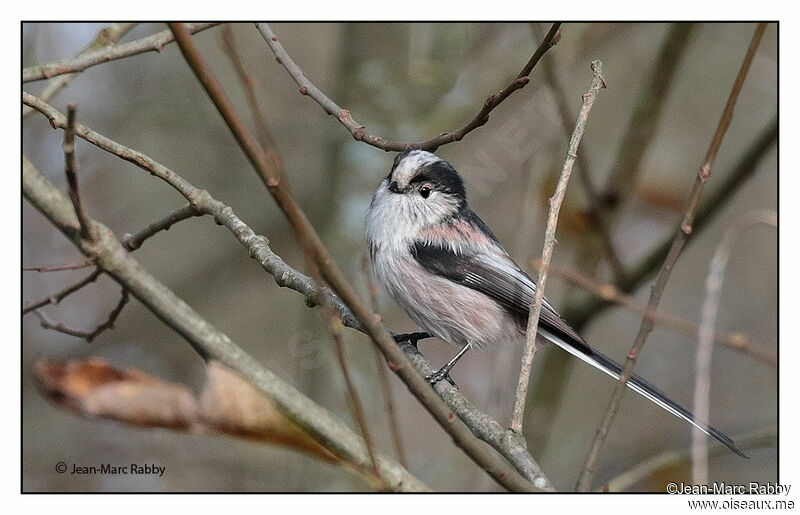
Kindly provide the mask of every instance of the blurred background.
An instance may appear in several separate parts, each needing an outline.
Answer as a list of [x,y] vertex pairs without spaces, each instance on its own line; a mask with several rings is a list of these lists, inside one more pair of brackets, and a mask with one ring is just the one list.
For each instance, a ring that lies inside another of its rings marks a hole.
[[[602,58],[607,85],[593,107],[560,220],[553,263],[605,283],[622,284],[643,305],[657,267],[643,261],[674,232],[755,28],[753,23],[665,24],[564,23],[560,41],[532,72],[530,83],[499,106],[485,126],[437,152],[464,176],[471,204],[521,266],[540,256],[547,206],[591,72],[590,61]],[[140,429],[109,421],[79,418],[48,403],[31,380],[35,360],[100,356],[116,367],[136,369],[201,390],[204,362],[183,339],[133,299],[114,325],[91,343],[41,327],[33,315],[22,318],[23,491],[369,491],[368,485],[342,469],[288,449],[219,436],[198,436],[162,429]],[[275,23],[271,28],[309,79],[374,134],[391,140],[420,141],[459,127],[474,116],[487,96],[502,89],[524,66],[550,26],[537,23]],[[164,49],[91,67],[48,102],[64,114],[69,101],[78,103],[78,120],[104,135],[152,157],[227,204],[294,268],[306,269],[291,231],[173,43]],[[264,364],[354,428],[329,332],[316,310],[308,309],[298,293],[278,286],[226,231],[206,217],[187,220],[145,242],[135,258],[213,324]],[[252,24],[232,24],[232,30],[297,197],[339,265],[366,297],[364,216],[375,187],[388,172],[394,155],[355,141],[339,123],[299,91]],[[659,309],[688,321],[699,322],[709,262],[726,228],[753,209],[777,209],[777,25],[769,25],[754,60],[700,206],[708,210],[673,272]],[[615,384],[609,377],[548,347],[537,352],[525,428],[531,452],[557,488],[571,491]],[[709,480],[736,483],[777,481],[776,400],[777,368],[725,346],[715,345],[712,364],[711,423],[738,441],[757,436],[746,461],[728,452],[712,456]],[[734,247],[723,285],[717,330],[741,334],[767,352],[777,353],[777,234],[764,226],[743,231]],[[124,236],[186,203],[169,185],[81,140],[77,152],[83,202],[89,214]],[[392,374],[390,382],[410,472],[438,491],[494,491],[500,488],[460,451]],[[626,394],[599,461],[595,485],[602,486],[646,459],[691,446],[691,427],[637,395]],[[552,272],[546,294],[594,347],[622,362],[635,338],[641,315],[617,304],[598,309],[595,295]],[[451,374],[468,399],[505,425],[509,423],[521,349],[510,346],[469,353]],[[697,334],[657,324],[638,362],[637,373],[689,408],[693,397]],[[395,453],[371,343],[359,332],[346,332],[347,357],[379,450],[392,457]],[[104,25],[92,23],[23,24],[23,67],[67,58],[81,51]],[[28,203],[23,203],[23,265],[78,262],[80,253]],[[44,313],[72,327],[92,328],[106,319],[120,292],[111,279],[103,278]],[[62,136],[35,112],[22,122],[23,154],[64,193]],[[247,103],[216,26],[193,36],[239,111],[247,114]],[[163,476],[71,476],[54,472],[57,463],[154,463],[167,468]],[[88,274],[86,269],[53,273],[23,272],[22,304],[53,293]],[[578,174],[588,175],[604,211],[624,275],[611,265],[591,220],[586,184]],[[630,485],[628,489],[662,491],[668,481],[691,481],[687,461],[680,461]],[[418,328],[383,294],[377,299],[387,327],[399,333]],[[425,340],[419,348],[437,366],[454,353],[440,340]],[[166,29],[164,24],[138,24],[121,42],[132,41]],[[24,83],[23,90],[38,96],[47,82]]]

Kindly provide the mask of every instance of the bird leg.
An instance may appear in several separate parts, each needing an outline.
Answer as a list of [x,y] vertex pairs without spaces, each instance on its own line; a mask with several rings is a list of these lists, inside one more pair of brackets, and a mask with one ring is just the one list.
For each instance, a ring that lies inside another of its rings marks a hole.
[[451,360],[435,373],[427,377],[426,378],[431,385],[433,385],[442,380],[446,380],[455,387],[458,388],[454,381],[449,377],[449,372],[460,358],[470,349],[472,344],[470,342],[465,345]]

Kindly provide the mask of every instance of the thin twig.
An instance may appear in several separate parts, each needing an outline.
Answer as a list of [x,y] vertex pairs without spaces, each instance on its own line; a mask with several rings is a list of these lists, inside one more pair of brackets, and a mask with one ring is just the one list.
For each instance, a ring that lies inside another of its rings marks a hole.
[[239,145],[266,185],[276,202],[283,211],[304,251],[316,262],[324,279],[336,292],[353,312],[383,353],[397,368],[392,368],[439,424],[468,455],[500,484],[512,491],[530,491],[540,487],[529,482],[505,462],[483,447],[466,426],[435,393],[425,379],[413,367],[405,354],[399,348],[389,332],[366,305],[362,302],[349,282],[335,265],[315,230],[292,196],[282,172],[282,163],[268,158],[267,154],[252,136],[242,122],[218,81],[210,70],[194,44],[190,36],[180,24],[172,23],[170,27],[186,60],[227,124]]
[[[771,123],[760,133],[744,152],[731,171],[719,175],[723,182],[713,191],[706,195],[703,204],[699,207],[693,223],[693,234],[697,234],[704,229],[713,218],[722,211],[722,207],[730,200],[739,189],[755,172],[758,164],[777,141],[778,131],[777,119],[773,119]],[[629,268],[628,276],[617,285],[621,292],[631,293],[662,264],[669,252],[673,239],[672,234],[637,263]],[[575,307],[567,307],[562,314],[577,329],[583,328],[589,320],[612,304],[608,299],[592,298]],[[689,239],[688,245],[695,239]]]
[[78,262],[59,265],[38,265],[22,266],[22,271],[48,272],[55,272],[59,271],[80,269],[92,266],[93,262],[91,259],[85,259]]
[[[161,52],[166,45],[175,41],[169,29],[156,34],[131,42],[90,52],[65,60],[32,66],[22,70],[22,83],[48,79],[55,76],[83,71],[91,66],[152,51]],[[195,23],[186,25],[188,32],[196,33],[217,25],[217,23]]]
[[[371,465],[362,439],[335,417],[271,371],[258,363],[239,346],[201,317],[185,302],[145,270],[121,245],[109,228],[93,220],[100,237],[96,246],[97,266],[114,278],[117,282],[161,320],[185,338],[206,361],[215,360],[237,372],[271,399],[279,410],[294,421],[333,454],[354,465],[367,477],[371,479]],[[25,198],[86,254],[86,250],[74,229],[76,222],[74,212],[68,199],[43,176],[35,168],[27,159],[23,158],[22,189]],[[397,463],[384,457],[379,457],[381,473],[393,491],[422,491],[428,488]]]
[[372,134],[362,125],[354,120],[349,110],[340,107],[320,90],[307,78],[302,70],[292,59],[283,47],[267,23],[256,23],[257,28],[275,56],[278,63],[282,65],[298,85],[301,94],[310,96],[328,115],[336,116],[340,123],[347,128],[355,140],[363,142],[386,151],[400,151],[410,148],[419,148],[425,150],[434,151],[443,145],[460,140],[470,132],[484,125],[489,120],[489,115],[496,107],[517,90],[522,88],[530,81],[529,75],[544,54],[557,43],[560,37],[560,22],[555,22],[546,37],[523,68],[507,86],[496,94],[489,95],[474,118],[461,127],[451,132],[443,132],[438,136],[422,142],[415,143],[390,141]]
[[[142,153],[125,146],[85,126],[77,124],[75,134],[101,149],[131,163],[166,182],[200,210],[225,227],[274,280],[278,286],[289,288],[303,295],[305,304],[311,307],[318,305],[322,296],[337,312],[344,325],[366,333],[365,327],[343,301],[328,288],[320,290],[312,279],[293,268],[270,249],[266,238],[257,234],[238,217],[230,207],[215,199],[206,191],[195,187],[175,172]],[[440,382],[435,388],[458,418],[467,422],[470,429],[476,436],[490,445],[511,463],[523,476],[536,485],[549,490],[554,489],[549,480],[527,450],[524,438],[505,429],[487,414],[479,410],[459,391],[446,382]],[[51,106],[32,95],[23,92],[23,102],[40,112],[49,119],[53,128],[66,128],[66,117]],[[433,366],[413,345],[400,343],[400,347],[420,374],[427,376],[436,371]],[[413,333],[405,339],[412,339],[428,337],[427,333]],[[393,361],[387,360],[391,368],[395,366]]]
[[[577,155],[577,175],[586,196],[588,206],[586,211],[590,222],[594,227],[612,270],[614,277],[618,280],[626,275],[625,267],[614,245],[613,238],[604,210],[604,203],[597,189],[592,180],[586,155],[586,149]],[[544,77],[550,89],[555,96],[562,127],[568,137],[571,135],[570,131],[573,127],[573,115],[566,97],[565,90],[560,81],[555,60],[545,60],[542,64]]]
[[[91,52],[112,47],[116,45],[122,37],[123,37],[137,25],[136,23],[114,23],[100,30],[92,41],[74,57],[80,57]],[[49,82],[39,96],[43,101],[48,101],[52,98],[62,89],[71,83],[78,75],[78,73],[64,74]],[[23,121],[35,111],[31,108],[26,106],[23,110]]]
[[34,315],[40,320],[40,325],[44,328],[53,330],[76,337],[85,339],[89,344],[105,330],[113,328],[113,325],[127,303],[129,299],[128,291],[123,287],[121,291],[121,296],[119,301],[115,308],[110,312],[106,320],[91,331],[71,328],[61,323],[56,323],[52,322],[38,309],[33,310]]
[[81,239],[90,243],[95,242],[97,238],[96,232],[89,224],[88,217],[83,208],[79,191],[79,185],[77,175],[77,166],[75,156],[75,145],[74,141],[75,133],[75,121],[77,109],[76,104],[72,103],[68,104],[67,126],[64,133],[63,148],[65,163],[65,174],[67,179],[69,190],[69,195],[74,207],[80,227]]
[[[394,400],[387,370],[388,365],[384,357],[376,346],[371,346],[373,350],[384,402],[384,406],[386,410],[395,451],[399,461],[408,469],[408,463],[399,428],[399,423],[396,412],[394,408]],[[372,279],[369,269],[369,256],[365,254],[362,258],[362,272],[364,276],[372,309],[374,313],[379,313],[377,300],[378,290],[377,286]]]
[[579,145],[584,133],[589,113],[599,91],[607,86],[602,75],[602,61],[596,60],[591,63],[593,74],[590,88],[583,96],[583,103],[570,140],[566,158],[553,196],[550,200],[550,205],[542,255],[542,264],[538,271],[535,295],[531,305],[527,324],[526,345],[523,354],[512,417],[511,430],[522,435],[522,426],[531,369],[536,349],[536,338],[549,265],[556,242],[555,238],[559,213],[576,158]]
[[[622,306],[642,316],[646,316],[646,305],[634,297],[626,294],[615,286],[584,275],[570,267],[556,265],[551,263],[549,270],[573,284],[593,293],[603,299]],[[713,336],[714,341],[751,357],[773,368],[778,368],[777,354],[751,341],[746,335],[739,332],[724,332],[714,331]],[[665,327],[674,329],[690,336],[696,335],[700,325],[686,319],[657,310],[651,314],[651,318],[657,323]],[[539,264],[539,259],[531,260],[531,265],[538,270]]]
[[22,310],[22,314],[25,315],[44,306],[52,304],[55,305],[68,296],[78,291],[87,285],[95,281],[103,271],[97,269],[83,279],[65,288],[57,293],[27,304]]
[[[709,266],[709,270],[706,280],[706,291],[701,313],[701,323],[697,331],[698,343],[696,362],[696,375],[694,397],[694,414],[700,420],[710,420],[711,359],[714,329],[719,308],[725,271],[734,243],[741,233],[751,226],[763,223],[777,228],[777,212],[770,210],[760,210],[746,213],[734,221],[726,230],[721,241],[717,246]],[[708,483],[708,440],[703,432],[696,428],[692,436],[692,483],[696,485],[704,485]]]
[[141,230],[134,234],[127,234],[123,237],[122,244],[129,252],[140,248],[144,241],[159,232],[169,230],[172,225],[186,219],[205,215],[190,203],[170,213],[164,217],[151,223]]
[[632,375],[637,360],[654,324],[651,316],[658,306],[662,294],[676,262],[692,230],[692,224],[704,186],[711,174],[712,167],[732,117],[734,107],[762,36],[766,28],[766,23],[760,23],[757,27],[731,91],[703,164],[697,174],[694,185],[684,216],[675,232],[671,249],[663,264],[652,288],[646,312],[648,316],[643,317],[636,339],[628,354],[618,382],[603,418],[598,427],[593,442],[578,480],[577,487],[578,491],[588,491],[591,487],[596,462],[611,425],[619,408],[626,384]]
[[255,81],[252,75],[248,73],[246,68],[242,60],[232,31],[231,24],[227,23],[222,26],[221,36],[221,40],[223,48],[227,53],[231,61],[243,87],[250,112],[256,125],[256,129],[259,141],[264,149],[271,149],[275,147],[274,139],[264,118],[257,98],[255,86]]
[[322,306],[324,315],[328,323],[335,346],[335,352],[346,386],[348,401],[353,418],[363,437],[372,463],[375,474],[384,484],[378,489],[382,490],[386,489],[386,485],[380,473],[375,444],[367,423],[363,404],[351,377],[345,354],[342,332],[343,326],[335,311],[323,302]]

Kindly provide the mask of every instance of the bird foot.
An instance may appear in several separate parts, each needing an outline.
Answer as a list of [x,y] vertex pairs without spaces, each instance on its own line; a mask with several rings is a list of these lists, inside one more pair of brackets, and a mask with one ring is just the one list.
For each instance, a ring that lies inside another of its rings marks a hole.
[[443,368],[425,378],[432,386],[440,381],[445,380],[453,386],[453,387],[458,388],[458,387],[449,374],[449,370],[447,367],[443,367]]

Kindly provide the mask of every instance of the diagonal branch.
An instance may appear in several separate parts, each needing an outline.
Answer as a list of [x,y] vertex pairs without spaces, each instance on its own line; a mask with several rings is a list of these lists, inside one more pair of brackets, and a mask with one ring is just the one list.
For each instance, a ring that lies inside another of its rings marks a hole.
[[59,292],[28,304],[22,309],[22,314],[25,315],[44,306],[51,304],[58,304],[61,300],[74,293],[96,280],[102,272],[100,269],[97,269],[83,279],[65,288]]
[[[48,79],[55,76],[83,71],[90,67],[111,61],[152,51],[161,52],[166,45],[175,41],[169,29],[158,33],[132,42],[100,49],[60,61],[32,66],[22,70],[22,83]],[[186,25],[188,31],[195,33],[217,25],[217,23],[194,23]]]
[[50,321],[42,312],[37,309],[33,311],[34,315],[39,319],[42,327],[83,339],[90,343],[98,336],[107,329],[111,329],[125,306],[129,300],[129,295],[127,290],[123,286],[121,294],[120,300],[113,310],[108,315],[106,320],[91,331],[71,328],[61,323],[55,323]]
[[547,485],[543,478],[536,486],[525,479],[505,462],[483,447],[467,427],[433,391],[430,384],[416,371],[389,332],[359,297],[348,281],[336,266],[304,213],[292,196],[287,184],[280,159],[272,158],[260,146],[245,127],[215,76],[211,72],[188,33],[180,24],[172,23],[170,27],[189,65],[213,102],[253,167],[257,172],[286,216],[305,254],[318,266],[322,276],[331,286],[355,315],[373,341],[394,365],[393,370],[405,382],[409,389],[462,450],[501,485],[512,491],[531,491]]
[[140,248],[144,241],[159,232],[169,230],[172,225],[186,219],[193,217],[203,216],[204,214],[191,204],[188,204],[151,223],[148,226],[134,234],[126,234],[123,239],[122,244],[129,252]]
[[[123,37],[135,27],[137,23],[114,23],[100,30],[95,37],[75,58],[80,57],[89,53],[103,49],[111,48],[117,44],[122,37]],[[61,90],[71,83],[78,75],[78,73],[62,74],[56,79],[49,82],[39,96],[45,101],[49,101],[53,97]],[[23,110],[23,120],[29,117],[35,111],[31,108],[26,106]]]
[[372,134],[362,125],[352,118],[350,111],[339,106],[314,85],[305,75],[301,68],[296,64],[283,47],[267,23],[257,23],[256,26],[278,61],[287,71],[297,84],[301,94],[310,96],[327,114],[336,116],[339,121],[352,134],[353,138],[385,151],[400,151],[410,148],[419,148],[425,150],[434,151],[443,145],[460,140],[469,133],[487,123],[490,113],[513,93],[528,84],[530,74],[543,55],[559,41],[561,22],[555,22],[552,26],[547,35],[523,68],[507,86],[496,94],[489,95],[474,118],[461,127],[451,132],[445,132],[436,137],[418,143],[390,141]]
[[527,325],[526,340],[516,392],[511,425],[511,430],[522,435],[522,426],[532,363],[536,350],[536,338],[549,265],[556,242],[556,232],[560,208],[566,193],[566,189],[577,157],[578,148],[586,127],[589,113],[599,91],[605,88],[606,84],[602,74],[602,61],[596,60],[591,63],[593,74],[590,88],[583,96],[583,103],[570,140],[567,153],[557,185],[551,199],[545,235],[545,241],[542,253],[542,261],[537,277],[535,294],[530,309]]
[[[197,188],[173,171],[142,153],[125,146],[79,123],[76,127],[76,135],[104,150],[134,164],[138,167],[161,179],[181,193],[191,204],[229,230],[266,272],[273,276],[276,284],[296,291],[303,295],[306,305],[312,307],[318,305],[322,299],[334,308],[345,326],[364,332],[365,328],[345,303],[328,288],[319,289],[312,279],[291,267],[270,249],[267,238],[257,234],[238,217],[230,207],[213,198],[207,191]],[[544,489],[552,490],[552,485],[528,451],[524,439],[505,429],[487,414],[479,410],[457,389],[445,382],[441,382],[435,387],[454,414],[466,422],[473,434],[490,445],[527,478]],[[65,129],[66,118],[51,106],[30,94],[23,92],[23,103],[32,107],[48,118],[54,128]],[[401,343],[401,347],[416,369],[425,377],[436,370],[412,345]],[[414,333],[406,336],[410,339],[428,337],[427,333]],[[390,366],[396,366],[394,361],[387,360]]]
[[725,106],[703,164],[697,174],[694,185],[684,216],[675,232],[670,250],[652,287],[645,318],[643,317],[635,342],[629,352],[615,389],[604,416],[597,429],[592,446],[588,454],[577,484],[578,491],[588,491],[591,487],[596,462],[611,425],[619,408],[626,384],[632,375],[637,360],[654,326],[652,315],[659,303],[666,284],[686,242],[692,232],[692,225],[704,186],[711,174],[712,167],[733,114],[733,110],[756,51],[767,24],[761,22],[756,29]]

